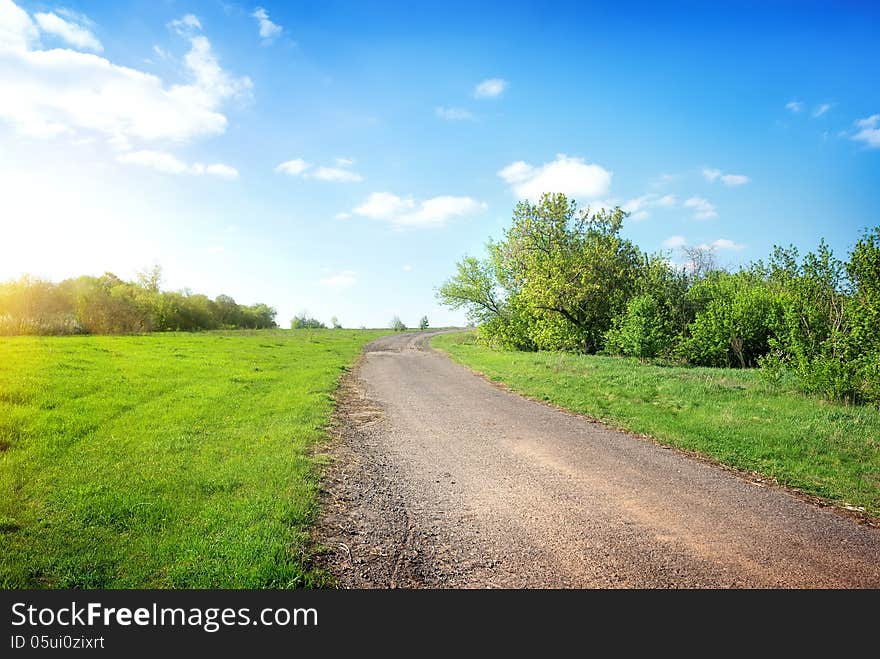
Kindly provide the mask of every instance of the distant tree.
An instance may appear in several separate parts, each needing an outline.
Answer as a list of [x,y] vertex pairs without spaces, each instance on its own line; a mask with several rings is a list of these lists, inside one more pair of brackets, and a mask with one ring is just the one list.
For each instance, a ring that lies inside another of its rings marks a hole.
[[427,316],[423,316],[420,321],[419,328],[420,326],[420,330],[424,330],[428,329],[429,325],[429,321]]
[[156,293],[159,292],[162,280],[162,269],[160,265],[156,264],[151,267],[143,270],[137,273],[137,284],[146,290]]
[[398,332],[402,332],[407,329],[405,325],[398,316],[395,315],[391,322],[391,328]]
[[307,312],[303,312],[293,318],[291,322],[291,329],[324,329],[327,327],[322,322],[312,317],[308,316]]
[[330,317],[331,325],[333,329],[341,329],[342,327],[338,321],[337,317],[335,315]]
[[714,248],[709,246],[702,245],[700,246],[683,246],[681,250],[685,257],[686,261],[686,269],[693,280],[698,280],[703,279],[711,273],[717,271],[718,267]]

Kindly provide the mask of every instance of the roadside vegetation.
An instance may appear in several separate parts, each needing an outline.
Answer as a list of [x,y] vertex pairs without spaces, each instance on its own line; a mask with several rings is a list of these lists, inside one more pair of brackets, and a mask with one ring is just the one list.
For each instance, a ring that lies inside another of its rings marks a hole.
[[0,282],[0,335],[134,334],[155,331],[185,331],[227,329],[258,329],[275,328],[276,310],[265,304],[241,305],[228,295],[220,295],[213,299],[189,290],[161,291],[161,269],[157,266],[138,275],[137,281],[127,282],[109,272],[99,277],[83,276],[55,283],[27,276],[9,282]]
[[316,512],[319,472],[313,446],[321,439],[332,408],[332,393],[341,374],[356,358],[364,344],[388,332],[343,330],[209,332],[194,334],[151,334],[135,336],[11,337],[0,341],[0,588],[219,588],[282,588],[320,585],[326,577],[309,568],[309,528]]
[[637,359],[547,351],[531,352],[492,349],[474,332],[436,335],[431,344],[449,354],[453,359],[519,392],[685,450],[694,451],[729,466],[759,473],[807,493],[880,516],[880,410],[872,406],[846,406],[827,402],[817,396],[800,394],[797,380],[791,376],[770,383],[755,369],[666,366],[643,363]]
[[710,248],[688,249],[685,264],[676,266],[667,253],[648,254],[620,234],[626,215],[622,210],[579,211],[575,202],[560,194],[546,195],[536,204],[521,201],[514,210],[512,223],[499,242],[490,241],[485,258],[467,257],[457,264],[457,272],[438,289],[439,300],[454,309],[464,309],[485,345],[522,351],[550,350],[584,354],[609,354],[690,366],[757,368],[768,382],[794,379],[799,390],[842,402],[880,404],[880,226],[862,234],[844,262],[824,243],[802,257],[794,247],[777,247],[766,261],[757,261],[732,272],[718,268]]

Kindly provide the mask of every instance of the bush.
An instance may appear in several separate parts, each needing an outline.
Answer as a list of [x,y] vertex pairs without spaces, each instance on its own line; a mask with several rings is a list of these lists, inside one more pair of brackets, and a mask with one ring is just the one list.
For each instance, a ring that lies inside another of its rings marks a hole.
[[300,329],[326,329],[326,325],[317,319],[309,317],[305,312],[294,317],[291,321],[291,329],[295,330]]
[[679,350],[691,363],[702,366],[739,367],[744,368],[758,365],[760,359],[770,352],[770,341],[779,325],[782,310],[779,299],[764,282],[747,272],[732,274],[724,272],[715,272],[693,286],[687,296],[698,310],[688,329],[689,335],[683,339]]
[[396,331],[401,332],[406,331],[407,327],[401,320],[398,316],[393,316],[391,323],[391,328]]
[[667,354],[672,342],[672,337],[667,330],[667,324],[662,314],[660,304],[652,295],[642,294],[629,299],[625,314],[619,318],[614,327],[608,333],[606,339],[606,351],[616,354],[637,357],[642,361]]

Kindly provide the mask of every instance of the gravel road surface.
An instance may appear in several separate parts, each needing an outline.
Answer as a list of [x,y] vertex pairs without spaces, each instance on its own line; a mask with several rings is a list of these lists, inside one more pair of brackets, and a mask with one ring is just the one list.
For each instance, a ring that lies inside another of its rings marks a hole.
[[880,529],[861,524],[829,508],[817,507],[777,487],[769,487],[663,447],[504,391],[427,347],[431,332],[388,336],[367,346],[362,361],[343,383],[324,495],[324,512],[316,539],[328,548],[323,560],[344,587],[566,588],[647,587],[880,587]]

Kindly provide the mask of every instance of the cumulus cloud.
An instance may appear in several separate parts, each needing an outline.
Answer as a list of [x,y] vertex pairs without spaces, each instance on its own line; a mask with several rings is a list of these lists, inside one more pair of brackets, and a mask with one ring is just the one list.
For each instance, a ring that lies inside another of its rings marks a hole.
[[474,214],[487,208],[486,204],[465,196],[438,196],[419,202],[410,197],[403,198],[391,193],[379,192],[372,194],[360,205],[353,210],[354,214],[374,220],[386,222],[396,227],[443,227],[453,218]]
[[501,96],[506,89],[508,85],[506,80],[499,78],[490,78],[482,81],[475,86],[473,94],[475,98],[481,99],[494,98]]
[[259,30],[259,34],[264,44],[268,44],[275,40],[280,35],[283,30],[282,26],[272,22],[269,18],[268,12],[263,7],[256,7],[251,16],[258,22]]
[[336,274],[320,279],[319,282],[322,285],[333,289],[340,290],[352,287],[357,283],[357,279],[356,272],[350,270],[346,270]]
[[864,142],[870,148],[880,148],[880,114],[874,114],[869,117],[856,121],[855,124],[858,130],[852,137],[853,140]]
[[70,49],[34,50],[34,24],[23,10],[9,0],[0,0],[0,107],[0,119],[10,124],[20,133],[34,137],[47,138],[65,135],[78,139],[101,135],[118,148],[131,149],[134,142],[181,142],[202,136],[224,133],[228,122],[220,110],[225,101],[248,93],[252,85],[247,77],[235,78],[221,68],[207,38],[200,33],[199,19],[190,15],[171,23],[170,28],[190,42],[190,49],[183,61],[189,80],[186,84],[166,85],[159,77],[129,67],[116,65],[103,57]]
[[702,171],[704,177],[707,181],[712,182],[719,180],[726,186],[733,187],[743,185],[749,182],[751,180],[748,176],[740,174],[727,174],[718,169],[708,168],[704,168]]
[[598,165],[586,163],[582,158],[569,157],[560,153],[555,160],[536,167],[523,161],[514,162],[504,168],[497,173],[510,187],[515,196],[521,199],[538,200],[544,192],[561,193],[579,199],[595,199],[605,196],[610,188],[612,173]]
[[684,202],[684,206],[694,210],[694,217],[697,219],[710,219],[717,218],[718,214],[713,204],[704,198],[696,197],[691,197]]
[[0,51],[25,51],[39,40],[39,30],[28,14],[11,0],[0,0]]
[[301,174],[311,167],[311,164],[301,159],[294,159],[283,162],[276,166],[275,171],[293,176],[297,176]]
[[295,159],[283,162],[276,166],[275,171],[293,176],[300,176],[304,178],[315,179],[323,181],[350,182],[358,182],[364,180],[360,174],[346,167],[354,161],[349,159],[337,158],[337,163],[347,163],[344,167],[314,166],[302,159]]
[[673,249],[677,249],[683,247],[687,245],[687,241],[684,237],[679,235],[675,235],[668,238],[663,241],[663,246],[667,248]]
[[91,31],[91,23],[86,17],[66,11],[69,20],[66,20],[55,13],[37,13],[33,15],[39,27],[41,32],[55,36],[73,47],[94,52],[103,52],[103,46]]
[[456,121],[469,120],[473,119],[472,113],[464,109],[453,107],[449,107],[439,106],[435,111],[437,116],[442,119],[449,121]]
[[222,163],[206,164],[197,162],[191,164],[184,162],[169,152],[146,150],[139,151],[132,151],[120,154],[117,159],[120,163],[143,166],[163,173],[174,174],[209,175],[229,180],[238,178],[239,172],[233,167]]
[[306,177],[326,181],[353,182],[359,182],[363,180],[361,175],[348,169],[320,166],[312,172],[304,174]]
[[743,249],[744,245],[725,238],[720,238],[708,244],[701,245],[701,247],[709,247],[718,250],[732,250],[737,251]]
[[[653,193],[649,193],[626,201],[619,205],[623,211],[630,214],[630,219],[636,221],[646,220],[650,216],[649,208],[660,207],[673,207],[677,202],[676,196],[669,194],[661,196]],[[599,204],[608,207],[612,204]]]

